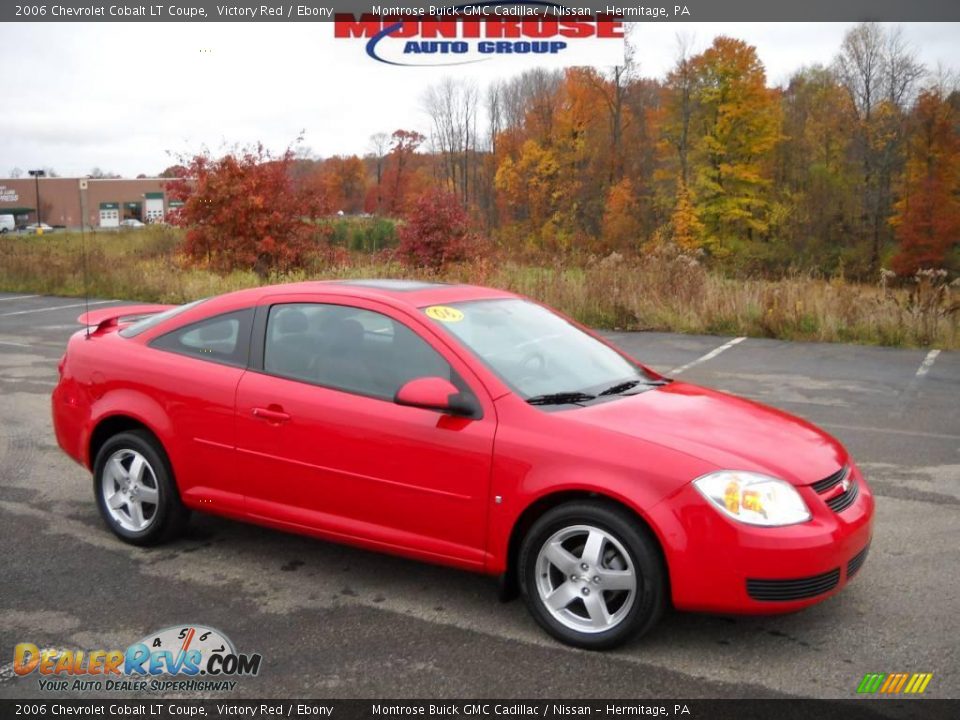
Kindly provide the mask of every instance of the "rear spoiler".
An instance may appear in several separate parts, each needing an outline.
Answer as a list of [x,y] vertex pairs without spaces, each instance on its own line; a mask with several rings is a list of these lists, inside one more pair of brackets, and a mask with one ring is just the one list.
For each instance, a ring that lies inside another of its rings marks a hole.
[[117,325],[122,321],[128,318],[132,319],[155,314],[177,307],[174,305],[146,304],[139,305],[127,305],[89,311],[80,315],[77,319],[78,323],[87,327],[95,327],[96,333]]

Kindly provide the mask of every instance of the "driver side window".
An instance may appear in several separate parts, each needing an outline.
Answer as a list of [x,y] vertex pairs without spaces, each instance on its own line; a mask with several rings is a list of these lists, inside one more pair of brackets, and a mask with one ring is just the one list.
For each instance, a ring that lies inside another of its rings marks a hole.
[[431,346],[406,326],[383,314],[355,307],[315,303],[291,303],[271,306],[267,322],[263,370],[267,373],[358,394],[392,401],[398,390],[410,380],[422,377],[441,377],[460,384],[451,367]]

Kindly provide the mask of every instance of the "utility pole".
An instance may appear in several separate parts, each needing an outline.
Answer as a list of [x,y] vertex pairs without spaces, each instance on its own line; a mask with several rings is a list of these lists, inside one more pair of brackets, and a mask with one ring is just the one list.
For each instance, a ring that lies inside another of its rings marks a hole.
[[40,169],[38,170],[32,170],[28,171],[30,176],[34,177],[36,186],[37,222],[38,228],[42,222],[39,186],[39,179],[46,175],[44,170]]

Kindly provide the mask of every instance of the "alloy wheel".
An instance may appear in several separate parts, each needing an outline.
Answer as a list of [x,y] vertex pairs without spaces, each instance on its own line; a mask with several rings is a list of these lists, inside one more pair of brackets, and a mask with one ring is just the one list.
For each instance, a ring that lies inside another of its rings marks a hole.
[[153,469],[145,457],[134,449],[125,448],[116,451],[108,458],[103,468],[101,480],[101,490],[105,507],[113,521],[125,530],[132,532],[141,532],[149,528],[157,517],[160,499],[159,485]]
[[598,633],[608,631],[620,624],[629,613],[637,596],[637,575],[632,560],[621,542],[608,531],[591,525],[572,525],[557,531],[541,546],[536,563],[536,587],[541,602],[553,618],[567,628],[584,633]]

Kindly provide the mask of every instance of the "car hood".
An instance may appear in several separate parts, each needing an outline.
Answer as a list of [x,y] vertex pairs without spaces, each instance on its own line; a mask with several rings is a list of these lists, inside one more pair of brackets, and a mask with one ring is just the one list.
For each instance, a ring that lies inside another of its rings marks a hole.
[[799,485],[811,484],[835,472],[847,462],[847,454],[840,443],[811,423],[771,407],[691,384],[675,382],[635,395],[565,413],[570,419],[658,444],[697,457],[722,469],[735,469],[766,473]]

